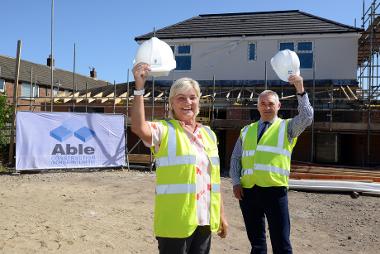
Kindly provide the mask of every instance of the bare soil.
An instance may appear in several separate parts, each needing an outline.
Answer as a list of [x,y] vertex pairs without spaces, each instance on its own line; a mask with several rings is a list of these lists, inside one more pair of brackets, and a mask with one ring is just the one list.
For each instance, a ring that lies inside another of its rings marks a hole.
[[[154,198],[155,174],[145,171],[120,171],[64,172],[12,175],[0,175],[0,253],[157,253],[157,244],[152,231]],[[356,199],[351,198],[349,194],[313,193],[290,191],[289,198],[292,226],[291,236],[294,253],[331,253],[335,254],[358,253],[374,254],[379,253],[380,241],[380,197],[362,196]],[[229,234],[225,240],[214,235],[212,243],[212,253],[249,253],[250,249],[238,203],[233,197],[229,178],[222,178],[222,188],[227,218],[229,222]],[[270,241],[268,236],[268,246]]]

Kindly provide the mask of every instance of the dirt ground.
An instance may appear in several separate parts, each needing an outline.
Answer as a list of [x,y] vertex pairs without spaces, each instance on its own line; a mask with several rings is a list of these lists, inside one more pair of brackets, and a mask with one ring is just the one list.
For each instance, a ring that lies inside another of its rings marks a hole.
[[[118,170],[116,171],[79,172],[64,172],[12,175],[0,175],[0,253],[157,253],[157,244],[152,232],[152,225],[155,173]],[[356,253],[379,253],[380,241],[380,197],[362,196],[354,200],[347,194],[310,193],[290,191],[289,198],[292,226],[291,239],[295,253],[330,253],[337,254]],[[212,253],[249,253],[250,249],[238,203],[232,196],[230,179],[222,178],[222,188],[229,226],[229,236],[225,239],[214,236],[212,242]]]

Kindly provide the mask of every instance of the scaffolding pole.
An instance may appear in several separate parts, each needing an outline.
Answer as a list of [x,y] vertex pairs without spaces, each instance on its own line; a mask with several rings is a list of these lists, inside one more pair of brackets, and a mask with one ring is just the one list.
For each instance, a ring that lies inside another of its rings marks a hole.
[[365,1],[363,0],[362,13],[362,18],[361,16],[362,23],[361,27],[364,31],[359,41],[359,53],[358,62],[359,68],[358,79],[360,82],[360,86],[362,90],[362,94],[363,108],[367,110],[364,114],[367,119],[366,146],[366,158],[363,159],[363,165],[371,163],[372,152],[371,147],[372,125],[372,107],[377,105],[379,98],[379,93],[377,93],[379,86],[379,51],[380,45],[379,41],[380,27],[379,28],[380,20],[380,16],[378,13],[379,5],[376,0],[372,1],[367,9],[365,7]]
[[17,48],[16,64],[15,71],[15,83],[13,93],[13,109],[11,125],[10,144],[8,160],[8,164],[13,165],[14,163],[14,152],[15,132],[16,118],[17,106],[18,100],[17,102],[18,94],[18,84],[19,82],[20,64],[21,55],[22,41],[18,39]]

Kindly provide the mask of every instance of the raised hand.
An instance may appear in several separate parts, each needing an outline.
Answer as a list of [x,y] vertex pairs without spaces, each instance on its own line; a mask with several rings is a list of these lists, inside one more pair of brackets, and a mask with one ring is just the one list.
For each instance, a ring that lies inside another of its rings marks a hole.
[[300,75],[290,75],[288,80],[291,85],[292,83],[295,87],[297,91],[297,93],[302,93],[304,92],[303,79]]
[[150,67],[148,64],[144,63],[138,63],[138,64],[134,66],[133,71],[132,71],[134,76],[135,82],[135,88],[137,89],[144,88],[144,85],[146,80],[148,76],[150,71]]

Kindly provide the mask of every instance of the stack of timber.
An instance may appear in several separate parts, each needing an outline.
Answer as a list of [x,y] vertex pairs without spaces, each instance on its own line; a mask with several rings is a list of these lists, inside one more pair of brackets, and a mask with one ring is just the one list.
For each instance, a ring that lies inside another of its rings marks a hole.
[[289,181],[289,188],[293,190],[310,191],[337,192],[347,192],[351,193],[351,196],[357,198],[359,193],[380,196],[380,169],[372,168],[374,169],[364,168],[366,169],[358,168],[345,168],[329,166],[323,166],[315,164],[311,164],[293,163]]
[[147,154],[128,154],[128,158],[130,163],[147,164],[151,164],[153,159],[152,159],[151,155]]
[[293,163],[292,165],[290,177],[292,179],[304,179],[327,180],[343,180],[352,181],[371,182],[380,183],[380,169],[375,169],[371,170],[367,168],[368,169],[354,168],[344,168],[327,166],[323,166],[315,164],[305,164]]

